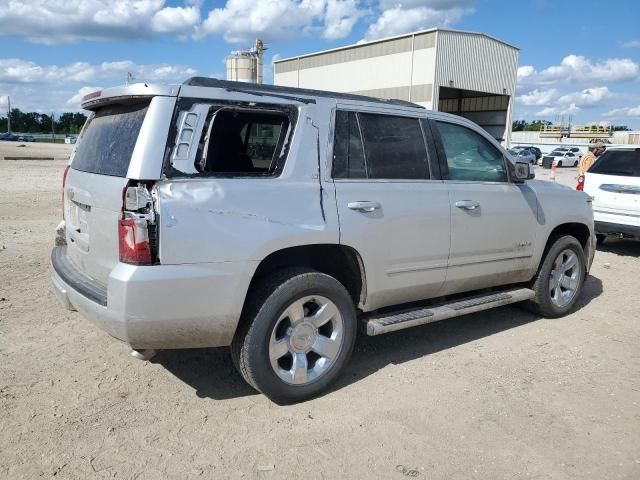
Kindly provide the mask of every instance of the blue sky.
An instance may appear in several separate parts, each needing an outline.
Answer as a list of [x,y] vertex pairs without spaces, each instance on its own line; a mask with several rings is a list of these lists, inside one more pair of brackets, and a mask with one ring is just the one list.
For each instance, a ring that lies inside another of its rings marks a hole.
[[180,82],[191,75],[224,76],[224,58],[231,50],[250,46],[257,35],[270,47],[266,54],[267,71],[274,55],[285,57],[436,26],[484,32],[520,47],[519,72],[515,118],[530,120],[538,118],[553,120],[560,115],[572,115],[575,123],[608,122],[640,129],[640,1],[603,1],[393,0],[157,0],[0,0],[0,107],[6,104],[6,95],[11,95],[12,104],[21,109],[58,112],[78,109],[80,95],[93,89],[124,83],[127,71],[132,71],[141,82]]

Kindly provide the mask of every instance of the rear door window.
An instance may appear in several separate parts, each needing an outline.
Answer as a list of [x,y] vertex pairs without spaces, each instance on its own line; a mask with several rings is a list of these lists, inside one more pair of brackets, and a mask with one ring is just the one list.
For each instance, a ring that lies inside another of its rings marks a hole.
[[95,111],[88,121],[78,142],[71,167],[76,170],[103,175],[126,177],[131,157],[139,135],[141,127],[148,109],[149,102],[125,105],[118,104],[101,107]]
[[220,109],[212,117],[207,135],[204,153],[199,161],[199,171],[206,174],[227,173],[231,174],[266,175],[272,174],[275,170],[277,161],[280,156],[289,125],[289,119],[284,113],[235,110],[231,109]]
[[589,173],[593,173],[605,175],[627,176],[634,177],[640,177],[640,149],[632,150],[610,150],[605,152],[589,170]]
[[333,170],[333,178],[403,179],[407,180],[418,179],[422,180],[430,178],[427,150],[419,119],[399,116],[337,111],[335,123]]
[[419,120],[416,118],[360,113],[359,118],[365,148],[368,178],[373,179],[429,179],[429,173],[427,151]]
[[363,146],[358,124],[357,117],[355,112],[337,111],[336,114],[333,165],[333,178],[366,178],[366,169]]

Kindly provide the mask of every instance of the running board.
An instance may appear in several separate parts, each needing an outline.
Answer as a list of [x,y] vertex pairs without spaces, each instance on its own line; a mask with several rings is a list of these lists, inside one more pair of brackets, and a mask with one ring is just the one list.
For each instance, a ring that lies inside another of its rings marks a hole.
[[450,303],[437,306],[425,307],[388,313],[383,315],[366,316],[361,320],[366,328],[366,335],[373,336],[425,324],[460,316],[505,305],[532,299],[536,294],[532,289],[520,288],[460,300]]

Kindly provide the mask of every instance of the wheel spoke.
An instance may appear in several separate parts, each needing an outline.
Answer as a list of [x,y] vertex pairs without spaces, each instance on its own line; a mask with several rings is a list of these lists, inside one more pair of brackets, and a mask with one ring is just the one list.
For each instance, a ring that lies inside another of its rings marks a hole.
[[562,288],[573,291],[576,289],[577,285],[577,280],[572,278],[572,277],[565,275],[564,274],[561,278],[560,285]]
[[562,263],[562,271],[565,272],[569,270],[574,267],[577,263],[577,256],[574,254],[570,254],[566,260]]
[[298,300],[290,305],[285,312],[284,316],[288,317],[292,325],[295,325],[304,319],[305,314],[304,311],[304,305],[302,301]]
[[289,352],[289,346],[287,337],[282,339],[272,342],[269,349],[269,354],[271,359],[275,361],[281,358]]
[[307,358],[305,353],[295,353],[293,356],[293,362],[291,370],[292,374],[292,383],[299,384],[307,382],[308,378],[308,367]]
[[340,349],[340,342],[331,338],[318,334],[315,341],[312,346],[312,350],[319,355],[328,359],[332,360],[337,356]]
[[332,303],[328,303],[321,306],[309,320],[313,323],[316,328],[318,328],[325,324],[333,318],[338,312],[336,306]]
[[562,302],[562,291],[560,286],[559,285],[554,288],[554,295],[557,303],[558,302]]

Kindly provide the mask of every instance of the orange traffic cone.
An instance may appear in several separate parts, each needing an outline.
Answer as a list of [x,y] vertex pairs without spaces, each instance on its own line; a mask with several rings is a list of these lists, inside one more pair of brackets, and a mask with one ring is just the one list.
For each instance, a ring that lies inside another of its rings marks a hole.
[[557,166],[554,161],[554,163],[552,165],[549,179],[552,181],[556,181],[556,176]]

